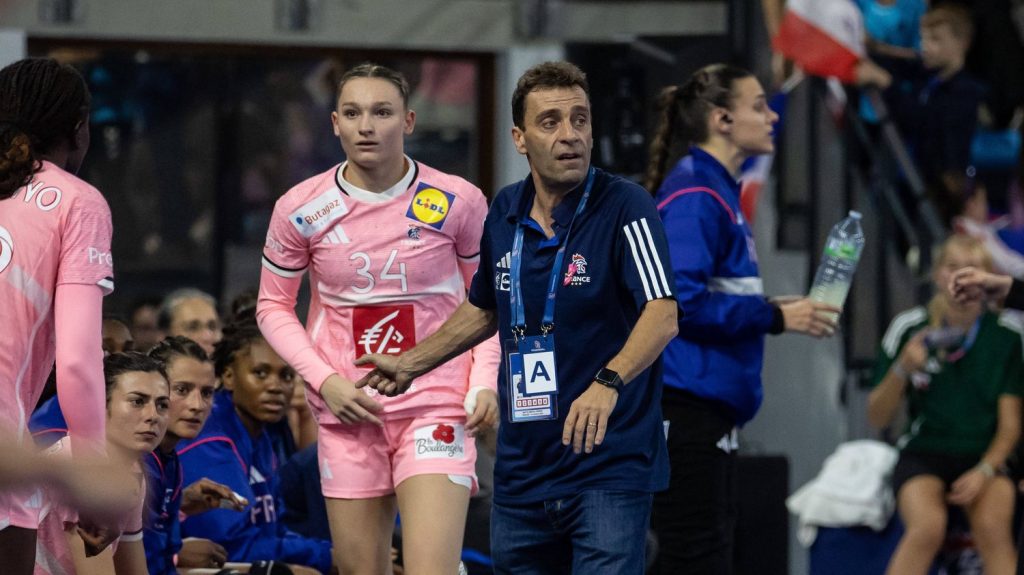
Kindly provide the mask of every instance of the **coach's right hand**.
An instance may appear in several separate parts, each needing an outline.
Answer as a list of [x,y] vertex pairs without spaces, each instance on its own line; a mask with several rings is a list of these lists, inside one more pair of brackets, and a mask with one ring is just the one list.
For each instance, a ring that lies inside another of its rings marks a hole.
[[353,424],[368,422],[381,426],[383,422],[374,414],[382,412],[382,405],[358,389],[356,384],[336,374],[332,374],[324,382],[320,390],[320,394],[330,410],[334,414],[344,423]]
[[374,369],[356,383],[356,387],[368,386],[389,397],[396,396],[407,391],[416,375],[402,365],[401,356],[382,354],[366,354],[356,360],[355,365],[360,366],[373,365]]

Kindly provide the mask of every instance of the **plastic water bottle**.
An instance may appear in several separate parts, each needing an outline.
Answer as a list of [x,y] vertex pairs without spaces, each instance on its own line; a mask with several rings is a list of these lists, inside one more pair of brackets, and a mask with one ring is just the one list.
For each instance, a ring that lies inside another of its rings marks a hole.
[[[835,225],[829,233],[822,258],[814,278],[809,297],[813,300],[842,308],[847,296],[865,244],[865,240],[861,224],[861,213],[851,210],[846,218]],[[833,321],[838,320],[838,314],[828,313]]]

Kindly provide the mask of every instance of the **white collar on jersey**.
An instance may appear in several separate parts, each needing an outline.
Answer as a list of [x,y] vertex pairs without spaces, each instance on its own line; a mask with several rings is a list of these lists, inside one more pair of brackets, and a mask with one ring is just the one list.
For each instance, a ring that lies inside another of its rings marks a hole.
[[343,192],[357,200],[369,203],[380,203],[388,201],[402,195],[411,185],[417,176],[418,170],[416,163],[408,156],[404,155],[408,168],[402,179],[390,188],[378,193],[363,189],[346,180],[343,175],[348,163],[347,160],[336,170],[336,183]]

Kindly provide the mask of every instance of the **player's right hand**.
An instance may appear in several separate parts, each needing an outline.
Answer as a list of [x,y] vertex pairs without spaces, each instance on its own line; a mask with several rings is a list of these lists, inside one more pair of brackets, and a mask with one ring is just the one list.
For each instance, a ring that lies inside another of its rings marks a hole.
[[375,414],[379,413],[384,409],[382,405],[357,388],[356,384],[336,374],[333,374],[324,381],[319,393],[329,408],[343,423],[356,424],[367,422],[380,426],[384,425]]

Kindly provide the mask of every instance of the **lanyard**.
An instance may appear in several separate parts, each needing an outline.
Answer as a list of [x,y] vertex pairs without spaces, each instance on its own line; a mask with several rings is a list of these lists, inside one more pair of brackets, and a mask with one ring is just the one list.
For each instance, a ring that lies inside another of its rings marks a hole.
[[968,333],[964,341],[958,349],[950,353],[946,357],[946,362],[953,363],[963,358],[966,354],[973,346],[980,330],[981,317],[979,317],[974,324]]
[[[583,211],[590,195],[596,171],[591,166],[589,170],[583,194],[557,251],[550,278],[541,327],[542,334],[546,335],[554,329],[554,317],[555,303],[561,267],[571,231],[576,218]],[[524,227],[522,223],[518,221],[511,253],[510,270],[510,291],[511,325],[513,335],[517,338],[524,336],[526,331],[526,319],[521,287],[521,270]],[[525,180],[520,186],[520,192],[525,184]]]

